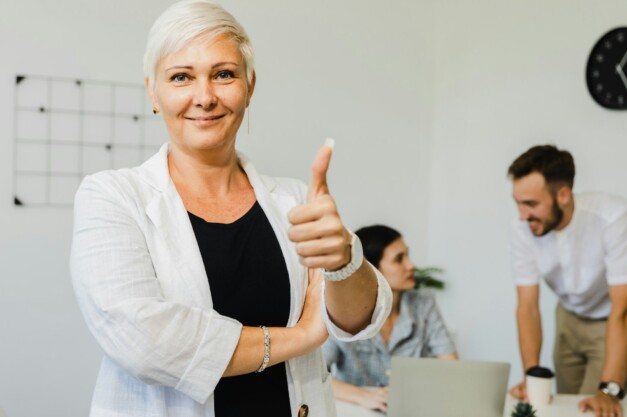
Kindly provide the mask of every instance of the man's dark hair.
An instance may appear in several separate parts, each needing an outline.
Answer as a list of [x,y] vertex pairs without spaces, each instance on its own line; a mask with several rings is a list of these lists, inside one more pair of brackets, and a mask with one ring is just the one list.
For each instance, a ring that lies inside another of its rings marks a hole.
[[574,183],[575,169],[574,161],[572,156],[568,151],[560,150],[556,147],[552,145],[539,145],[531,148],[517,158],[510,166],[508,170],[508,176],[514,180],[524,177],[534,172],[540,173],[544,178],[547,184],[552,188],[556,186],[567,185],[572,188]]
[[401,237],[401,234],[396,230],[384,225],[374,225],[372,226],[364,227],[356,231],[355,233],[359,238],[363,247],[364,257],[373,265],[378,268],[384,252],[385,248],[390,244]]

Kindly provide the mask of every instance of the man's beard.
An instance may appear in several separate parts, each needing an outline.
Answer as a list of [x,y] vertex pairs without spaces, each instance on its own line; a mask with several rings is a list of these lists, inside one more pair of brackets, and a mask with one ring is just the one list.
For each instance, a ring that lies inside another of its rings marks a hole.
[[532,217],[528,219],[528,223],[535,221],[542,223],[542,228],[541,233],[536,233],[532,231],[533,234],[538,237],[544,236],[556,228],[561,222],[563,218],[564,214],[562,209],[558,205],[554,197],[552,204],[552,210],[551,217],[543,221],[537,218]]

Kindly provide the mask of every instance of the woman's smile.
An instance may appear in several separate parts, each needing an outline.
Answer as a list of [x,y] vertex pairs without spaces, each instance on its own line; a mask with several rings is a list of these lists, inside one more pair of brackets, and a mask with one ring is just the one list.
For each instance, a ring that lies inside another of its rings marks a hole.
[[186,116],[185,119],[192,123],[196,127],[202,128],[214,126],[214,125],[219,123],[223,119],[224,113],[219,115],[196,116],[194,117]]

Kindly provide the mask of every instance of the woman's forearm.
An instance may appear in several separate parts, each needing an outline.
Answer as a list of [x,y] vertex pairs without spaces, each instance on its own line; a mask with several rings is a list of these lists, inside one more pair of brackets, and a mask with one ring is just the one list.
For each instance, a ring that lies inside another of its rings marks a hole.
[[[272,327],[268,328],[270,339],[269,350],[270,356],[267,366],[271,366],[307,353],[321,346],[328,336],[325,324],[320,313],[322,276],[318,270],[310,270],[307,290],[301,316],[297,324],[292,327]],[[264,333],[262,329],[258,327],[244,326],[241,331],[240,338],[223,376],[227,377],[245,374],[257,371],[262,364],[265,352]]]
[[[245,374],[257,371],[260,367],[262,363],[264,355],[264,334],[261,328],[245,326],[243,327],[239,341],[228,365],[223,375],[225,377]],[[307,340],[307,336],[302,328],[296,327],[285,328],[281,327],[272,327],[268,329],[270,336],[270,359],[267,365],[268,367],[288,360],[292,358],[306,353],[314,347]]]
[[368,262],[364,261],[358,270],[350,277],[342,281],[327,281],[325,284],[325,302],[329,316],[334,323],[340,328],[348,333],[355,334],[364,329],[371,321],[377,298],[378,287],[377,278],[372,266]]

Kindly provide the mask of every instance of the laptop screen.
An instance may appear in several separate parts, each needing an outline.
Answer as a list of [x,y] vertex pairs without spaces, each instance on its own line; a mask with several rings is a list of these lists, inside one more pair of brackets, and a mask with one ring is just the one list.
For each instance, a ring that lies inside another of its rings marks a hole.
[[388,405],[388,417],[503,417],[510,367],[509,363],[414,358],[392,357]]

